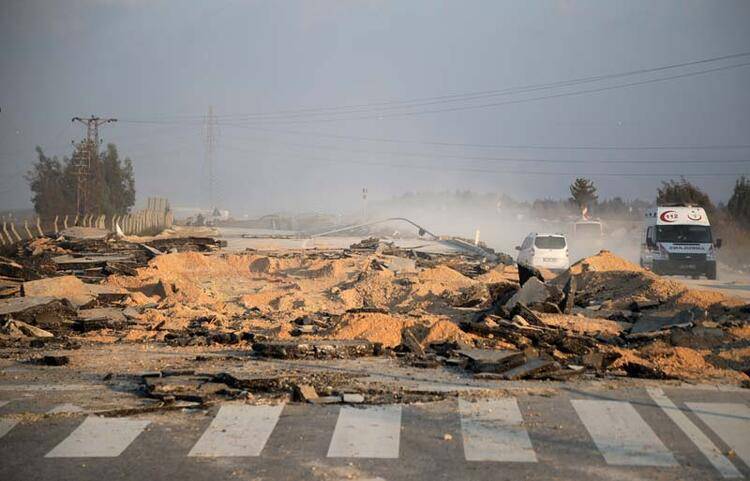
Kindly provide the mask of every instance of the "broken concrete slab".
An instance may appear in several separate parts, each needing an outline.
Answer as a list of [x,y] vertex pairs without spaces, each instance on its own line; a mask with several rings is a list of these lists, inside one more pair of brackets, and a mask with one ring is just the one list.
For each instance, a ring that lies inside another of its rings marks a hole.
[[26,297],[50,297],[68,300],[73,305],[80,308],[92,303],[97,300],[101,300],[104,302],[109,302],[122,299],[129,294],[123,289],[107,286],[92,284],[84,284],[77,276],[67,275],[69,276],[53,277],[23,283],[23,292]]
[[584,366],[600,371],[606,369],[616,360],[621,357],[621,354],[614,352],[591,352],[584,355],[581,359]]
[[417,356],[422,357],[426,356],[425,349],[421,345],[414,334],[411,329],[406,328],[402,330],[402,336],[401,345],[407,349],[410,352]]
[[575,276],[571,275],[568,279],[563,289],[563,297],[558,307],[562,313],[566,314],[570,314],[575,304],[575,299],[577,288],[577,281]]
[[475,372],[488,372],[501,373],[525,363],[527,358],[522,351],[499,350],[467,348],[456,351],[460,356],[467,358],[467,368]]
[[535,267],[526,264],[518,263],[518,270],[519,282],[520,286],[524,286],[529,279],[534,278],[542,282],[546,281],[545,280],[540,270]]
[[504,307],[507,311],[511,311],[517,303],[522,303],[527,306],[545,302],[551,297],[552,293],[551,289],[536,277],[530,277],[527,281],[505,304]]
[[25,337],[40,338],[53,338],[54,334],[45,330],[21,321],[10,319],[0,326],[0,334],[15,338]]
[[16,298],[0,299],[0,318],[19,320],[55,333],[58,333],[67,328],[67,322],[75,317],[76,313],[75,309],[67,300],[48,297],[22,297]]
[[534,376],[546,370],[554,369],[557,367],[555,362],[551,360],[538,357],[539,358],[530,358],[524,363],[501,374],[501,378],[508,380],[519,380]]
[[660,306],[660,301],[653,299],[641,299],[639,300],[635,300],[631,303],[629,307],[631,311],[636,312],[640,312],[644,310],[650,309],[654,309]]
[[346,358],[379,355],[382,351],[382,345],[364,340],[312,340],[299,342],[291,341],[269,341],[257,342],[253,344],[253,350],[257,355],[266,357],[291,359],[308,358],[324,359],[331,358]]
[[360,404],[365,402],[365,398],[363,394],[357,393],[343,393],[342,399],[344,403],[353,404]]
[[294,394],[295,400],[302,402],[311,402],[319,397],[313,385],[305,384],[294,384]]
[[83,332],[107,328],[114,329],[123,329],[127,324],[127,319],[122,310],[117,308],[95,308],[89,309],[79,310],[77,319],[73,329]]
[[510,312],[511,316],[519,315],[521,317],[529,324],[540,327],[545,327],[546,325],[541,317],[540,317],[526,306],[524,303],[518,302]]
[[643,315],[633,326],[630,331],[630,335],[642,334],[657,331],[666,330],[677,327],[691,327],[695,322],[706,318],[706,311],[701,309],[692,308],[686,310],[663,312],[656,314]]
[[0,316],[12,316],[34,308],[48,305],[57,301],[57,298],[46,296],[30,296],[28,297],[11,298],[5,299],[0,299]]
[[61,366],[69,364],[69,357],[64,355],[44,355],[39,361],[41,364],[49,366]]
[[228,387],[225,383],[214,382],[213,377],[208,375],[187,375],[183,376],[149,377],[142,378],[144,385],[149,396],[164,400],[180,400],[198,402],[202,403],[219,397],[227,391]]

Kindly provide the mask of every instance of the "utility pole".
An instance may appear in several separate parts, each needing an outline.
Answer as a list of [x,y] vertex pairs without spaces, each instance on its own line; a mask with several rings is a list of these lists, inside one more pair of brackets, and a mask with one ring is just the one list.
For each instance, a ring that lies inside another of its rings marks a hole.
[[213,106],[209,106],[208,113],[205,120],[205,157],[208,173],[208,179],[209,207],[212,211],[216,207],[214,195],[215,182],[214,165],[214,159],[216,140],[216,118],[213,111]]
[[96,117],[92,115],[91,117],[86,119],[78,117],[71,118],[71,122],[79,122],[87,127],[86,139],[80,143],[73,156],[73,164],[75,168],[77,180],[77,212],[80,216],[86,214],[89,209],[90,200],[88,196],[89,187],[88,183],[92,168],[94,168],[93,176],[98,180],[101,175],[101,169],[99,169],[97,160],[99,153],[99,127],[104,124],[109,123],[116,122],[118,119]]
[[368,191],[366,187],[365,186],[362,190],[362,222],[366,222],[367,218],[367,203]]

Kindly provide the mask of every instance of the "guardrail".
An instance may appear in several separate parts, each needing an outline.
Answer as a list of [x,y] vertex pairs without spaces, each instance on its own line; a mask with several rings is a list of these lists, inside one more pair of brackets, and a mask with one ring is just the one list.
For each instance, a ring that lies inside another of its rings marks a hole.
[[39,217],[17,221],[3,220],[0,229],[0,246],[11,246],[19,242],[47,236],[55,236],[65,229],[75,226],[105,229],[113,233],[117,231],[118,226],[124,235],[153,235],[167,228],[171,228],[175,220],[166,200],[156,202],[149,199],[149,207],[156,207],[156,209],[144,209],[130,214],[109,216],[93,214],[79,215],[59,215],[49,218],[44,218]]

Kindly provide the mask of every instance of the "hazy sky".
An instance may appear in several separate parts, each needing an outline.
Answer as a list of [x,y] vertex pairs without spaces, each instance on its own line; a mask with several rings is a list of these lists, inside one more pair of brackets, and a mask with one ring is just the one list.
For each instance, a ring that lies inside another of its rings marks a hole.
[[[34,160],[33,146],[40,145],[50,154],[70,155],[70,142],[84,136],[83,126],[70,123],[71,116],[108,115],[121,121],[102,128],[101,136],[134,160],[139,202],[149,195],[168,196],[176,206],[208,205],[202,119],[211,104],[217,114],[216,189],[220,204],[240,213],[260,214],[283,209],[345,211],[356,206],[364,185],[374,200],[417,190],[469,189],[485,192],[503,192],[521,199],[564,196],[575,174],[593,177],[603,197],[653,198],[660,180],[685,175],[718,200],[727,200],[736,177],[721,174],[750,173],[750,149],[629,150],[558,149],[563,146],[725,146],[750,144],[750,65],[694,75],[690,73],[750,62],[750,56],[580,84],[499,95],[496,91],[667,66],[750,51],[750,1],[734,1],[573,1],[440,1],[430,0],[369,1],[1,0],[0,13],[0,208],[28,207],[30,195],[22,176]],[[609,88],[668,76],[683,77],[620,88]],[[444,145],[435,143],[510,145],[514,148]],[[473,99],[449,96],[492,91]],[[647,161],[639,164],[605,163],[624,159]],[[413,143],[373,141],[361,138],[419,141]],[[390,103],[417,99],[429,99],[416,104]],[[712,161],[667,163],[658,160]]]

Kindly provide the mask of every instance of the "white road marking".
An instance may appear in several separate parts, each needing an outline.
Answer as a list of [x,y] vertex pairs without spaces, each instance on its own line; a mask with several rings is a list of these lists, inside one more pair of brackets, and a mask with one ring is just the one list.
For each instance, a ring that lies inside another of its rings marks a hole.
[[68,403],[64,403],[66,404],[61,404],[54,407],[47,412],[47,414],[53,414],[74,413],[81,413],[85,411],[82,408],[76,405]]
[[721,452],[709,438],[667,397],[661,388],[655,387],[651,388],[647,388],[647,392],[655,402],[685,434],[696,446],[724,478],[729,478],[744,477],[741,473]]
[[618,401],[581,400],[571,400],[572,404],[607,463],[613,465],[666,466],[677,466],[675,459],[658,437],[630,403]]
[[6,400],[0,400],[0,408],[6,405],[12,401]]
[[688,407],[707,425],[729,446],[746,465],[750,466],[750,409],[747,405],[739,403],[687,403]]
[[278,421],[285,404],[259,406],[240,404],[224,404],[219,410],[216,416],[198,441],[190,451],[189,456],[206,457],[259,456]]
[[67,384],[20,384],[16,385],[10,384],[0,385],[0,391],[74,391],[95,390],[104,389],[104,387],[99,385]]
[[92,457],[118,457],[150,423],[150,421],[121,418],[105,418],[93,416],[89,416],[65,439],[48,453],[44,457],[53,458]]
[[1,419],[0,417],[0,438],[1,438],[6,434],[17,424],[18,424],[18,421],[13,420],[9,419]]
[[514,398],[489,399],[475,402],[469,402],[459,398],[459,407],[465,458],[469,461],[538,462],[530,439],[526,430],[522,425],[523,421],[522,415]]
[[401,426],[401,405],[388,405],[386,406],[372,406],[364,408],[342,407],[339,414],[334,432],[329,447],[327,457],[385,458],[398,458]]

